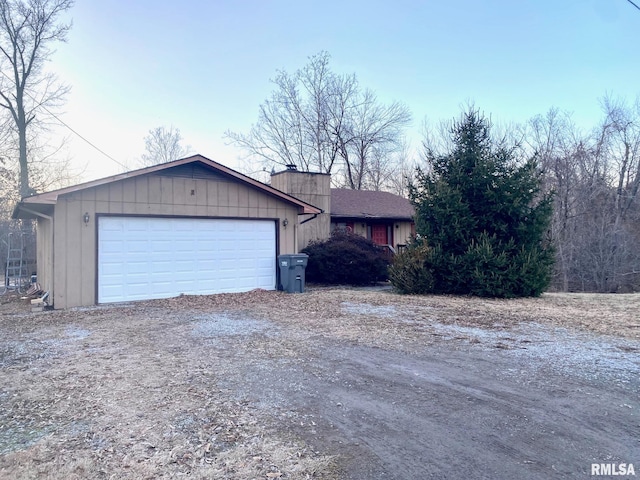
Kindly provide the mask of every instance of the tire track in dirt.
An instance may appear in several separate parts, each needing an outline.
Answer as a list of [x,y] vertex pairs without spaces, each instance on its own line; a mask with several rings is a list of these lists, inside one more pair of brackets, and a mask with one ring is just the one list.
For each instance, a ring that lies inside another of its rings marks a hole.
[[[262,399],[273,398],[273,410],[286,411],[292,419],[289,428],[317,449],[342,456],[347,479],[462,478],[584,478],[592,463],[616,454],[621,462],[638,461],[637,416],[640,403],[621,390],[604,391],[578,377],[572,378],[538,370],[527,372],[527,364],[505,351],[486,352],[481,348],[458,350],[431,346],[419,355],[325,341],[306,362],[242,368],[243,385],[236,393],[242,396],[255,394],[258,388]],[[531,377],[526,384],[500,374],[515,363]],[[611,406],[605,416],[602,412],[603,404]],[[632,402],[633,409],[620,406]]]

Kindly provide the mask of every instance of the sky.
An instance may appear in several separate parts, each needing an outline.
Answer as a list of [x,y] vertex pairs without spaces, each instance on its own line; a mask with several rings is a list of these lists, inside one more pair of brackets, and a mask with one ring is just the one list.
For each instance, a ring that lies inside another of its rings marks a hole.
[[600,99],[608,94],[634,101],[640,93],[640,11],[626,0],[414,0],[377,1],[326,0],[322,2],[283,0],[184,0],[180,2],[161,0],[78,0],[67,16],[74,22],[66,43],[57,45],[48,68],[72,89],[59,116],[67,125],[115,160],[110,159],[63,126],[56,134],[69,137],[65,152],[84,181],[123,172],[122,164],[133,168],[144,151],[144,136],[155,126],[177,127],[191,150],[233,168],[243,169],[242,152],[224,139],[224,131],[248,132],[257,119],[259,105],[269,97],[277,70],[293,72],[306,64],[309,57],[322,51],[330,52],[332,71],[341,74],[355,73],[361,85],[376,92],[381,102],[405,102],[414,116],[407,135],[415,149],[419,145],[421,126],[426,117],[431,123],[458,117],[465,105],[472,103],[497,123],[523,122],[554,107],[572,113],[576,125],[587,130],[601,119]]

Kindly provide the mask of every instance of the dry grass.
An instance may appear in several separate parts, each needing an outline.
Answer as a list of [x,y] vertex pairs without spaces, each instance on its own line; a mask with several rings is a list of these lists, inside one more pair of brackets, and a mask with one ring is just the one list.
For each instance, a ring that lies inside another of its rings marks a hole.
[[[360,304],[363,315],[378,318],[386,316],[393,319],[403,316],[408,319],[421,320],[423,325],[434,322],[486,328],[503,328],[522,323],[538,323],[573,329],[581,329],[603,334],[640,339],[640,319],[637,313],[640,309],[640,294],[617,295],[548,293],[539,298],[517,299],[489,299],[447,296],[402,296],[389,292],[330,289],[311,293],[311,301],[304,309],[308,311],[323,311],[322,318],[335,320],[357,311]],[[345,313],[344,302],[352,306]],[[369,305],[382,307],[377,310],[371,309]],[[384,309],[393,308],[395,312]]]
[[[428,328],[437,323],[507,330],[515,325],[532,322],[640,340],[639,295],[546,294],[537,299],[493,300],[471,298],[399,296],[389,292],[352,289],[317,288],[302,296],[265,291],[198,297],[183,297],[118,306],[30,314],[27,303],[0,298],[0,369],[0,478],[99,478],[172,478],[186,474],[191,478],[260,479],[338,478],[337,460],[314,450],[288,433],[274,413],[237,399],[223,385],[234,366],[234,358],[258,362],[265,358],[296,358],[310,349],[318,337],[402,350],[439,341]],[[232,332],[217,344],[215,336],[197,335],[197,319],[216,313],[234,318],[250,318],[254,323],[242,323],[246,331]],[[274,331],[275,339],[266,333]]]
[[0,478],[110,478],[174,478],[183,474],[193,478],[281,478],[304,479],[332,473],[332,459],[309,451],[306,446],[274,429],[270,416],[236,400],[217,386],[228,367],[221,356],[206,356],[202,343],[192,337],[192,325],[185,319],[162,315],[166,309],[139,304],[129,308],[118,307],[75,311],[47,312],[18,319],[12,314],[2,318],[3,331],[12,332],[2,352],[4,366],[0,394],[2,409],[0,416]]

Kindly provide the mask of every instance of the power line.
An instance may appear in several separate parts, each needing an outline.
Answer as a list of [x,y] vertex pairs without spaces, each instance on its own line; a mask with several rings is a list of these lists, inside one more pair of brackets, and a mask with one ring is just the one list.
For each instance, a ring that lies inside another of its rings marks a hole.
[[639,6],[631,0],[626,0],[637,9],[640,10],[640,6]]
[[[93,143],[78,132],[52,112],[44,105],[42,103],[38,103],[38,106],[41,107],[50,115],[54,118],[62,125],[89,145],[103,155],[126,170],[128,170],[128,167],[111,156],[105,152]],[[1,74],[9,80],[15,84],[15,81],[10,77],[2,70]],[[25,90],[26,91],[22,91],[34,101],[39,102],[31,94],[31,93]]]
[[87,139],[53,113],[47,108],[43,105],[39,105],[61,124],[84,141],[89,145],[109,159],[111,160],[126,170],[128,170],[128,167],[111,156]]

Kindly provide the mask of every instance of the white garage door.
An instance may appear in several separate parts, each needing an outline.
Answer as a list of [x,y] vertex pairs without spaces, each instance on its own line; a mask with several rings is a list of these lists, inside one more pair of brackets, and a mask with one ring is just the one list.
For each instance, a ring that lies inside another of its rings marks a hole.
[[247,291],[257,288],[274,290],[276,283],[276,242],[274,221],[252,220],[135,217],[100,217],[98,225],[98,303],[173,297],[182,294],[204,294]]

